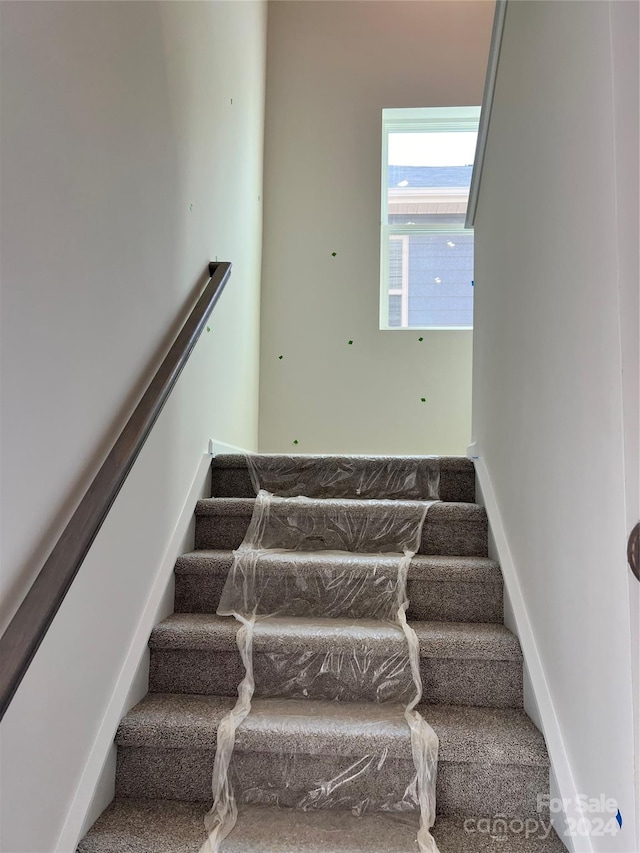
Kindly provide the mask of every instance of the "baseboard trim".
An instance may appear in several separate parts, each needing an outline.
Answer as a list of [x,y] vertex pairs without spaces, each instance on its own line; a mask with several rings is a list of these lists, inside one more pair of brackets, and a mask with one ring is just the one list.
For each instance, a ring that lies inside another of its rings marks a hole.
[[[142,612],[139,622],[117,679],[112,695],[101,722],[55,847],[56,853],[73,853],[86,829],[90,826],[109,802],[103,802],[106,792],[115,788],[115,762],[109,760],[117,728],[124,713],[142,697],[135,696],[131,688],[143,661],[151,631],[158,620],[167,614],[161,612],[177,557],[189,547],[186,543],[193,520],[194,508],[198,499],[205,496],[212,457],[206,453],[200,459],[193,479]],[[104,782],[103,775],[108,773],[113,775],[112,783]],[[96,796],[99,785],[101,794]]]
[[[496,556],[500,564],[516,627],[548,749],[552,770],[557,786],[557,795],[567,803],[577,804],[578,791],[559,723],[554,707],[549,685],[546,678],[534,632],[532,627],[497,500],[486,463],[478,446],[475,442],[470,446],[467,455],[474,461],[479,488],[482,493],[496,552]],[[585,836],[576,836],[570,839],[561,838],[567,847],[575,853],[593,853],[592,840]],[[560,835],[562,826],[566,818],[580,819],[581,813],[571,807],[564,816],[560,813],[558,824],[554,823]]]
[[237,446],[213,439],[209,439],[209,454],[212,456],[220,455],[237,454],[246,455],[252,451]]

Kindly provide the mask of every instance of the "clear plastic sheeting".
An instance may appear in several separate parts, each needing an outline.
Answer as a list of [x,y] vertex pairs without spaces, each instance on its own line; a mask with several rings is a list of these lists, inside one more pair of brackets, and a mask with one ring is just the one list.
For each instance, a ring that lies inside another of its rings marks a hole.
[[[361,728],[358,724],[367,719],[365,715],[360,716],[361,706],[357,706],[357,714],[353,720],[353,739],[346,755],[327,754],[333,727],[344,723],[329,712],[325,721],[325,731],[318,736],[317,720],[309,719],[308,714],[314,714],[316,706],[326,704],[300,700],[283,720],[281,743],[285,743],[292,722],[296,725],[296,740],[305,739],[301,751],[281,751],[261,756],[260,765],[256,767],[251,755],[243,751],[242,729],[237,734],[231,772],[232,784],[243,804],[255,804],[303,810],[332,809],[349,810],[354,816],[382,812],[398,814],[417,813],[416,773],[414,768],[403,708],[390,702],[374,707],[383,709]],[[251,716],[260,718],[261,710],[252,708]],[[305,707],[315,707],[310,713]]]
[[[396,618],[399,586],[405,585],[409,561],[399,559],[418,550],[427,504],[407,501],[350,501],[335,499],[277,498],[261,490],[257,496],[253,516],[243,544],[236,552],[218,607],[219,615],[267,616],[280,614],[282,607],[291,606],[282,596],[282,576],[293,601],[315,596],[315,611],[310,610],[311,600],[307,601],[307,615],[336,616],[339,605],[354,605],[353,597],[357,594],[359,608],[371,618]],[[273,610],[268,602],[274,595],[281,595]],[[328,601],[320,595],[326,588],[329,592]],[[308,570],[311,564],[316,568],[311,575]]]
[[[282,470],[283,457],[250,457],[249,463],[257,485],[282,486],[289,496],[279,497],[259,488],[253,518],[243,544],[235,553],[217,613],[235,617],[241,623],[236,640],[246,671],[235,708],[220,724],[213,776],[214,804],[205,821],[209,836],[201,853],[216,853],[236,822],[239,804],[262,805],[303,810],[340,809],[359,815],[375,812],[398,815],[419,814],[418,849],[423,853],[438,853],[429,830],[435,820],[435,785],[438,743],[436,734],[415,709],[422,695],[417,637],[406,621],[406,579],[410,560],[418,548],[429,501],[342,499],[335,492],[353,493],[354,482],[366,494],[406,494],[395,468],[386,466],[390,489],[386,490],[383,475],[373,467],[358,468],[350,480],[344,466],[328,467],[326,457],[313,457],[307,466]],[[253,694],[281,704],[282,730],[259,759],[244,747],[241,723],[250,712]],[[294,750],[285,730],[303,732],[319,706],[325,709],[317,740],[318,723]],[[412,489],[425,473],[407,470],[401,475]],[[305,488],[313,493],[328,492],[330,497],[293,496],[289,491]],[[378,709],[363,730],[362,708]],[[425,460],[413,460],[415,469]],[[355,714],[352,732],[349,714]]]
[[334,551],[304,552],[273,549],[254,552],[252,559],[234,561],[219,612],[231,616],[240,604],[243,612],[263,616],[313,617],[320,612],[325,617],[340,617],[354,619],[394,620],[397,612],[398,558],[394,555],[370,554]]
[[303,497],[281,498],[262,490],[258,492],[252,519],[244,541],[239,550],[252,553],[267,550],[312,551],[336,550],[350,552],[403,553],[407,550],[417,551],[427,504],[414,501],[323,499]]
[[[274,697],[324,699],[347,701],[410,702],[416,692],[407,643],[401,627],[368,620],[361,626],[335,619],[303,620],[302,626],[295,624],[296,636],[292,637],[287,629],[292,621],[268,618],[255,624],[253,654],[254,694],[263,697]],[[260,649],[263,643],[269,643],[265,650]],[[303,636],[305,640],[305,647],[299,642]]]
[[342,498],[426,500],[437,500],[439,496],[440,467],[438,457],[408,457],[268,455],[247,455],[248,466],[256,493],[261,489],[282,497],[303,496],[311,497]]

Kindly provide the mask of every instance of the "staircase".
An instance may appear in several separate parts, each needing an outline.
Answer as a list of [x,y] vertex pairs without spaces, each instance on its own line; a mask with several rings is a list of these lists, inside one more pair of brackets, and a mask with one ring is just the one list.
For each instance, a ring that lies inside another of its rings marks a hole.
[[[255,623],[253,654],[256,688],[250,713],[238,729],[232,762],[233,780],[241,806],[237,826],[222,844],[222,853],[408,853],[416,850],[416,810],[393,812],[414,773],[409,727],[384,699],[374,676],[391,656],[403,654],[405,639],[395,626],[370,616],[365,598],[338,596],[327,612],[326,591],[349,563],[350,578],[371,585],[372,557],[366,554],[318,551],[272,554],[263,568],[268,574],[267,607],[279,608],[278,617]],[[475,504],[474,465],[464,458],[440,459],[439,502],[430,505],[420,545],[408,571],[409,621],[418,638],[423,695],[418,710],[439,736],[435,838],[441,853],[475,853],[498,849],[508,853],[562,853],[564,846],[548,827],[548,814],[537,812],[537,795],[548,792],[549,762],[543,738],[522,709],[522,656],[517,638],[502,625],[502,579],[499,566],[487,557],[487,519],[483,508]],[[215,614],[233,558],[249,527],[257,495],[244,456],[217,456],[212,467],[212,497],[196,506],[195,550],[179,558],[175,570],[175,613],[155,628],[150,639],[149,695],[125,716],[117,732],[116,798],[77,847],[80,853],[197,853],[207,837],[202,818],[211,804],[211,780],[218,724],[233,707],[244,670],[236,644],[237,621]],[[363,495],[360,481],[341,480],[340,491],[314,494],[307,510],[318,521],[325,500],[339,496],[354,519],[364,514],[376,526],[391,512],[389,500],[428,498],[400,486],[376,493],[376,471],[402,472],[406,458],[360,457],[357,463],[375,487]],[[365,672],[346,667],[301,686],[282,661],[329,653],[333,659],[348,659],[356,649],[369,662]],[[384,755],[384,762],[363,772],[323,808],[308,808],[310,790],[364,755]],[[295,495],[295,465],[339,466],[339,456],[313,460],[299,456],[287,481],[271,487],[285,496],[278,508],[287,519],[287,497]],[[307,591],[301,604],[293,593],[303,569]],[[314,614],[314,597],[323,599],[322,618]],[[384,577],[384,558],[378,558],[376,571]]]

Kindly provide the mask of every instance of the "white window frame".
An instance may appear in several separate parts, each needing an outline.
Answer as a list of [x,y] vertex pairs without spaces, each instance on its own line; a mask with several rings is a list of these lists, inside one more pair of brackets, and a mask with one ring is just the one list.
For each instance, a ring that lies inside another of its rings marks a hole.
[[[408,326],[409,235],[414,234],[431,234],[470,231],[464,224],[438,229],[421,225],[388,225],[388,144],[389,134],[395,132],[451,132],[478,131],[481,107],[477,106],[403,109],[383,109],[382,114],[381,214],[380,259],[380,315],[379,326],[381,330],[390,331],[413,329],[434,330],[470,330],[471,326]],[[389,240],[404,236],[406,240],[403,245],[403,291],[389,291]],[[389,326],[389,295],[402,295],[400,326]],[[468,198],[468,188],[458,188]],[[421,189],[422,195],[430,195],[429,190]],[[451,193],[455,192],[456,188],[451,188]]]
[[[390,285],[386,291],[387,296],[386,305],[388,312],[388,297],[393,295],[401,297],[401,323],[400,328],[408,328],[408,291],[409,269],[409,234],[390,234],[388,238],[390,240],[398,241],[402,243],[401,270],[401,287],[391,289]],[[389,267],[388,263],[385,269],[388,284]],[[395,326],[389,328],[399,328]]]

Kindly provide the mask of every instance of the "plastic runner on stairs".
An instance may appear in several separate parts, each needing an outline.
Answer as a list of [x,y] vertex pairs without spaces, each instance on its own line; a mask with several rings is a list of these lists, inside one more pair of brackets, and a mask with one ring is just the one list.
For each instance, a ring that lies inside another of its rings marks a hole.
[[[401,468],[370,467],[355,456],[328,464],[328,457],[307,458],[302,466],[299,457],[247,456],[248,463],[257,496],[250,526],[230,568],[217,613],[238,619],[237,643],[245,669],[235,706],[219,725],[212,783],[213,805],[205,820],[208,837],[200,853],[217,853],[238,819],[238,804],[261,805],[302,810],[341,809],[356,815],[379,813],[417,818],[417,849],[422,853],[438,853],[430,829],[435,821],[435,789],[438,747],[437,735],[415,709],[422,696],[417,635],[406,622],[408,565],[418,548],[429,505],[438,499],[439,471],[437,459],[407,459]],[[267,771],[262,783],[243,783],[242,762],[233,758],[237,731],[250,711],[253,694],[290,699],[326,699],[344,702],[368,700],[384,703],[391,720],[407,724],[414,766],[398,786],[400,761],[383,746],[375,750],[375,736],[363,740],[362,753],[324,762],[321,755],[312,768],[299,766],[293,751],[275,777]],[[289,620],[304,620],[314,635],[313,649],[283,647],[261,659],[259,670],[254,670],[253,641],[255,630],[283,629]],[[367,641],[379,625],[394,627],[406,639],[401,652],[375,652]],[[346,623],[356,639],[348,650],[336,650],[332,638]],[[283,560],[287,562],[286,579],[277,569]]]

